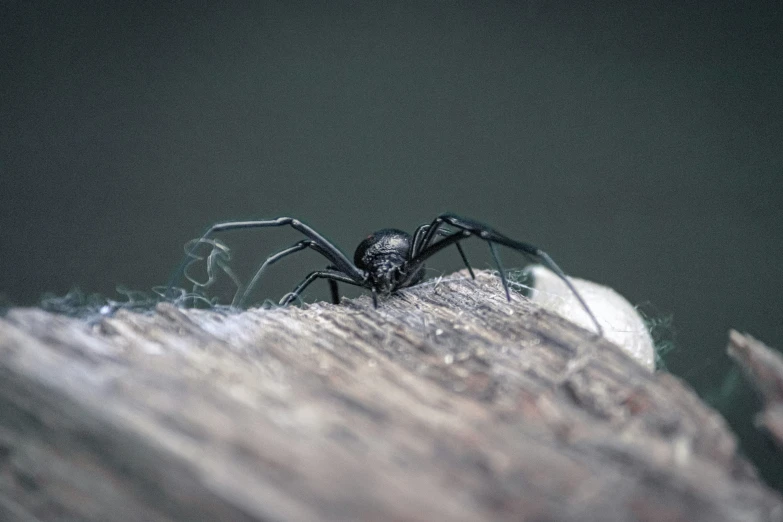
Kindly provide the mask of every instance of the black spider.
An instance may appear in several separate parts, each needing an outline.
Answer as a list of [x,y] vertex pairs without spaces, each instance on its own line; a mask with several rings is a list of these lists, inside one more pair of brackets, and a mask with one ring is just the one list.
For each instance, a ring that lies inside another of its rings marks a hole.
[[563,280],[595,324],[598,333],[602,335],[602,328],[582,297],[555,262],[543,251],[532,245],[508,238],[488,226],[473,220],[448,213],[439,215],[429,224],[419,226],[412,235],[398,229],[383,229],[369,235],[357,246],[353,262],[337,247],[309,226],[294,218],[284,217],[268,220],[227,222],[213,225],[189,250],[168,285],[165,296],[171,295],[171,291],[195,256],[195,249],[215,232],[239,229],[290,226],[308,238],[270,256],[261,266],[238,301],[240,306],[265,269],[270,265],[291,254],[309,248],[323,255],[331,264],[325,269],[312,272],[279,302],[285,306],[297,298],[315,279],[328,279],[333,303],[339,304],[338,281],[372,290],[373,305],[377,308],[379,294],[386,296],[398,290],[418,284],[424,277],[424,261],[451,244],[456,246],[472,278],[476,278],[460,244],[462,240],[474,235],[488,242],[509,302],[510,296],[508,282],[496,249],[497,244],[514,249],[549,268]]

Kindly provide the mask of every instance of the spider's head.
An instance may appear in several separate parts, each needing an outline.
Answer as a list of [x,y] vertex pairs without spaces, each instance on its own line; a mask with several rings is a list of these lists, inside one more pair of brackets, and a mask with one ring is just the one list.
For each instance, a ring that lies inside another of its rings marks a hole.
[[423,265],[418,266],[413,274],[407,272],[406,264],[409,258],[411,239],[410,235],[403,231],[395,229],[383,229],[370,235],[361,242],[354,253],[354,262],[357,267],[368,272],[373,287],[382,295],[387,295],[398,289],[415,284],[420,281],[423,275]]

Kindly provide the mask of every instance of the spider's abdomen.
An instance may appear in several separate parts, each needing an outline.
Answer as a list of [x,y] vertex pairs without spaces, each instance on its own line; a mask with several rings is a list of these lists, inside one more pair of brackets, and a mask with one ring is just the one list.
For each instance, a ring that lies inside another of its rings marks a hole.
[[402,287],[413,285],[420,281],[423,274],[423,266],[418,267],[415,274],[405,273],[406,263],[409,258],[411,243],[411,236],[402,230],[394,229],[384,229],[372,233],[359,244],[354,255],[354,262],[357,267],[368,272],[373,281],[374,285],[379,291],[387,293]]
[[401,230],[395,229],[385,229],[374,232],[364,239],[358,246],[354,255],[354,262],[357,267],[370,271],[382,260],[400,266],[404,263],[407,258],[410,248],[411,238],[409,234]]

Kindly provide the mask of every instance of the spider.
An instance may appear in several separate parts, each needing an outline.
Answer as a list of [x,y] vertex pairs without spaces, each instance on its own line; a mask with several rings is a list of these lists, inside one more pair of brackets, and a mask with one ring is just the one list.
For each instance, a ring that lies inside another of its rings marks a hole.
[[460,242],[472,235],[487,242],[501,279],[507,299],[511,300],[508,281],[495,245],[502,245],[520,252],[529,259],[540,263],[554,272],[567,286],[590,317],[599,335],[603,334],[602,327],[582,297],[560,268],[548,254],[535,246],[508,238],[490,227],[477,221],[450,213],[438,215],[431,223],[419,226],[412,235],[397,229],[382,229],[367,236],[356,248],[353,262],[336,246],[312,228],[295,218],[287,217],[265,220],[224,222],[213,225],[205,233],[187,252],[185,257],[166,287],[167,297],[195,257],[196,248],[214,233],[231,230],[289,226],[308,237],[268,257],[258,270],[238,301],[240,306],[267,267],[289,255],[309,248],[324,256],[330,263],[326,269],[311,272],[293,290],[281,299],[280,306],[291,304],[315,279],[327,279],[333,304],[339,304],[338,282],[370,289],[374,306],[378,308],[378,295],[387,296],[398,290],[413,286],[421,282],[424,276],[425,261],[448,246],[455,245],[471,277],[476,278]]

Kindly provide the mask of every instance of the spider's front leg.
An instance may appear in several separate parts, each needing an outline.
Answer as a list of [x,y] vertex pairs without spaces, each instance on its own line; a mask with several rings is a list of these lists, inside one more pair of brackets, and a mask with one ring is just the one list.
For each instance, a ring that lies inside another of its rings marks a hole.
[[311,241],[304,245],[300,242],[292,247],[272,256],[274,259],[265,264],[270,264],[294,252],[310,247],[322,254],[340,272],[344,274],[353,281],[363,280],[365,276],[364,272],[354,265],[335,245],[309,226],[294,218],[288,217],[280,217],[275,219],[250,221],[239,221],[219,223],[211,226],[185,255],[179,266],[168,282],[164,297],[172,297],[172,290],[180,280],[191,259],[195,257],[195,251],[199,244],[205,241],[215,233],[233,230],[289,226],[305,235]]
[[[342,282],[356,286],[365,286],[364,281],[358,281],[347,275],[337,270],[329,269],[311,272],[306,278],[295,287],[293,291],[285,295],[281,300],[279,304],[282,306],[286,306],[299,297],[299,296],[311,283],[317,279],[322,278],[328,279],[330,283],[335,285],[334,296],[336,292],[336,282]],[[334,304],[339,304],[339,301]]]
[[323,254],[324,253],[320,246],[312,240],[308,239],[299,242],[268,257],[261,265],[240,297],[239,289],[232,303],[232,306],[243,307],[246,300],[252,290],[256,285],[260,279],[261,275],[265,272],[266,268],[283,258],[294,253],[298,252],[307,248],[311,248]]

